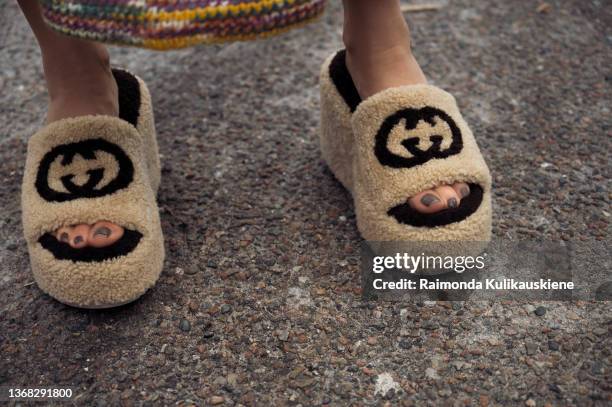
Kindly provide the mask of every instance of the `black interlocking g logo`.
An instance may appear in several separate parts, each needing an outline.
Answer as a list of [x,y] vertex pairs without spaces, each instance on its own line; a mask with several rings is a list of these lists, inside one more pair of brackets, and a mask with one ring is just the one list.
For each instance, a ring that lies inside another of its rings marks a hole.
[[[134,165],[127,155],[120,147],[101,138],[97,138],[57,146],[50,150],[43,158],[40,163],[35,183],[36,189],[42,198],[51,202],[63,202],[81,198],[96,198],[111,194],[127,186],[132,182],[134,174]],[[73,180],[76,176],[85,174],[69,174],[61,176],[59,180],[67,192],[54,190],[49,184],[49,172],[52,164],[61,156],[61,166],[65,167],[70,165],[77,154],[86,160],[98,160],[95,153],[99,151],[111,154],[117,164],[117,175],[105,185],[98,187],[99,182],[104,178],[105,168],[94,168],[87,170],[87,181],[81,185],[77,185]]]
[[[385,119],[376,136],[375,143],[375,154],[381,164],[387,166],[395,168],[410,168],[424,163],[434,158],[445,158],[458,153],[462,150],[463,144],[461,133],[454,120],[443,111],[433,107],[428,106],[420,109],[407,108],[399,111]],[[440,134],[432,134],[428,137],[431,144],[425,151],[418,147],[422,139],[418,137],[412,137],[402,140],[401,145],[412,155],[408,157],[401,156],[390,151],[388,145],[390,135],[392,131],[401,121],[405,119],[405,129],[409,131],[416,128],[420,120],[424,121],[434,128],[436,124],[436,118],[445,122],[449,126],[451,139],[449,147],[442,149],[442,143],[445,137]]]

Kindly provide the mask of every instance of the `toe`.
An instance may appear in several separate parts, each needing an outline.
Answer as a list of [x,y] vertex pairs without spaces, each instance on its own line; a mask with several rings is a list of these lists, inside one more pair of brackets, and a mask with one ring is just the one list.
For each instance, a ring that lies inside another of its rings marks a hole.
[[412,208],[422,213],[428,214],[438,212],[446,207],[445,201],[433,190],[425,190],[409,198],[408,202]]
[[99,221],[90,228],[88,240],[88,244],[93,247],[99,248],[109,246],[116,242],[123,236],[124,230],[122,227],[107,221]]
[[71,239],[70,238],[72,232],[72,228],[68,227],[61,227],[56,231],[55,236],[57,240],[69,244]]
[[79,249],[84,247],[88,245],[88,237],[90,230],[90,226],[86,224],[80,224],[71,228],[69,235],[69,239],[68,243],[69,243],[71,247]]
[[468,184],[463,182],[457,182],[452,185],[452,186],[455,191],[459,196],[462,199],[470,195],[470,188]]
[[445,208],[454,208],[458,207],[461,199],[459,194],[455,190],[454,188],[448,185],[442,185],[435,188],[435,192],[440,196],[445,205]]

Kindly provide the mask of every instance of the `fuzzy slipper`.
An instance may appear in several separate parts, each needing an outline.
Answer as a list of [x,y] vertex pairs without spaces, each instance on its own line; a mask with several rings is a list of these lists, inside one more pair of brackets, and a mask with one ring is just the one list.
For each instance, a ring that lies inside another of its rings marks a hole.
[[[345,51],[339,51],[324,63],[320,74],[321,94],[321,123],[320,142],[323,157],[336,177],[353,194],[358,227],[366,241],[489,241],[491,232],[491,176],[471,131],[461,116],[453,96],[439,88],[429,85],[405,86],[387,89],[362,101],[345,64]],[[407,201],[408,197],[441,184],[451,184],[455,182],[466,182],[470,185],[471,194],[462,200],[457,208],[450,208],[434,214],[422,214],[411,208]]]
[[[100,116],[85,116],[60,120],[40,129],[29,141],[22,190],[22,218],[33,274],[40,288],[62,303],[83,308],[109,308],[133,301],[154,285],[162,269],[164,254],[163,239],[155,196],[160,182],[160,167],[150,95],[143,81],[127,72],[115,69],[113,73],[118,84],[120,117]],[[88,247],[77,249],[55,238],[53,231],[61,227],[82,223],[91,224],[103,220],[112,222],[124,228],[123,236],[110,246],[101,248]]]

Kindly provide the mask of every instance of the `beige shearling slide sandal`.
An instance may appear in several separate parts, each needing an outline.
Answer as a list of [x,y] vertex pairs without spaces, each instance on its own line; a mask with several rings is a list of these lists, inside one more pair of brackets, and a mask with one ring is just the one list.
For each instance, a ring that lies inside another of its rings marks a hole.
[[[358,228],[364,240],[374,242],[397,241],[489,241],[491,234],[491,179],[489,171],[471,131],[461,115],[453,96],[441,89],[431,85],[413,85],[386,89],[362,101],[345,64],[345,52],[341,51],[325,60],[320,77],[321,101],[321,122],[320,143],[323,157],[335,176],[351,193],[354,200]],[[444,183],[449,185],[455,182],[466,182],[472,191],[456,208],[449,208],[433,214],[424,214],[416,211],[407,202],[408,197]]]
[[[62,303],[81,308],[107,308],[126,304],[138,298],[154,285],[162,269],[164,257],[164,248],[156,197],[160,181],[160,167],[151,100],[148,89],[142,80],[123,70],[112,70],[119,88],[119,117],[97,115],[64,119],[52,123],[41,129],[29,140],[22,189],[22,220],[34,278],[42,290]],[[102,220],[112,222],[124,228],[122,236],[109,246],[74,248],[67,243],[56,238],[54,231],[61,227],[83,223],[92,224]]]

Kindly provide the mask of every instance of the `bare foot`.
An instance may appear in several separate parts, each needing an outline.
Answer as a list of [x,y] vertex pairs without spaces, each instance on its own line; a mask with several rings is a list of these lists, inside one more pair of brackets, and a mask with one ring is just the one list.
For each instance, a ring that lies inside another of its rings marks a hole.
[[[47,123],[51,123],[62,119],[87,115],[102,115],[119,116],[118,88],[112,73],[108,51],[104,45],[60,34],[51,29],[44,21],[40,4],[35,0],[19,0],[18,2],[35,35],[40,47],[49,99]],[[58,240],[64,242],[77,249],[89,246],[96,247],[105,247],[117,241],[124,233],[123,227],[101,220],[93,225],[81,224],[62,227],[55,231],[55,235]]]
[[[103,47],[90,43],[81,42],[72,44],[61,52],[57,52],[44,54],[44,65],[50,100],[47,118],[47,124],[65,118],[87,115],[97,115],[118,116],[119,110],[117,85],[112,73],[107,52]],[[87,224],[80,224],[61,227],[54,232],[57,239],[68,244],[73,248],[78,249],[89,247],[101,248],[112,245],[123,236],[124,231],[122,227],[110,222],[102,220],[91,225]],[[61,64],[58,58],[62,59]],[[73,59],[73,63],[68,62]]]
[[[361,10],[360,1],[354,2],[345,0],[345,23],[344,40],[346,47],[346,64],[361,98],[364,99],[388,88],[406,85],[427,84],[426,78],[412,53],[408,28],[396,2],[377,3],[377,9]],[[451,185],[442,184],[432,189],[426,190],[406,199],[412,208],[422,213],[431,214],[450,208],[458,207],[462,199],[470,195],[470,188],[466,183],[458,182]],[[384,20],[386,24],[373,23],[371,27],[363,27],[371,18],[363,15],[367,12],[382,13],[377,18],[379,22]],[[356,24],[357,19],[362,24]]]

